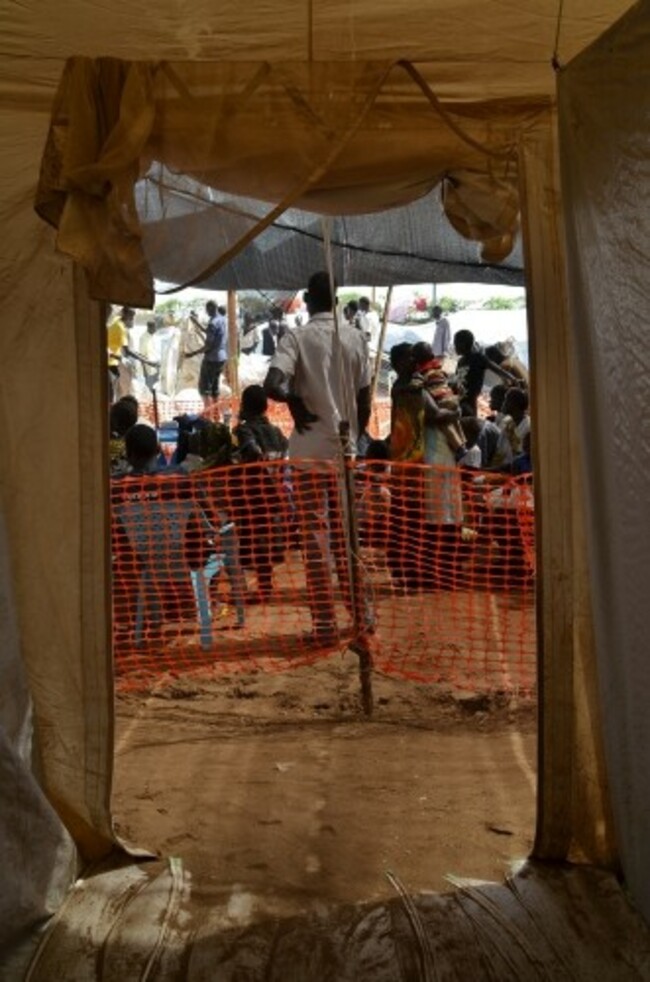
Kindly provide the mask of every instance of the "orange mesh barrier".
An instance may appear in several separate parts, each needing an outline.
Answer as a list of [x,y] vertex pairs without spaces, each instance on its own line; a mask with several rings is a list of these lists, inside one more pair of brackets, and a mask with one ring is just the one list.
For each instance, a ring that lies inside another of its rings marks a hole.
[[[445,683],[463,689],[533,690],[536,676],[534,597],[534,498],[530,477],[506,480],[494,487],[491,477],[457,469],[377,462],[352,464],[351,487],[334,464],[275,461],[202,470],[189,476],[167,474],[113,479],[112,489],[113,636],[118,688],[147,688],[160,673],[180,671],[230,672],[239,667],[281,670],[338,652],[361,637],[368,641],[375,669],[420,681]],[[353,499],[356,530],[350,531],[349,497]]]

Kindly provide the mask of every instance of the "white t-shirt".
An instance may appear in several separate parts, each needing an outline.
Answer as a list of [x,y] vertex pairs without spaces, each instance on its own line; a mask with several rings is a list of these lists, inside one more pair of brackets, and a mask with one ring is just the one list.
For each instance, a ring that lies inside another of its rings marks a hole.
[[451,334],[449,322],[443,315],[435,322],[436,324],[432,345],[433,351],[435,357],[444,357],[447,353],[451,344]]
[[381,325],[377,312],[371,309],[367,311],[359,311],[358,317],[359,319],[359,326],[370,348],[376,350],[379,339]]
[[467,449],[458,462],[459,466],[470,468],[480,469],[482,465],[482,460],[481,449],[476,443],[475,445]]
[[158,363],[158,368],[153,368],[143,364],[144,375],[148,376],[156,374],[160,370],[161,352],[161,346],[160,339],[157,332],[151,334],[145,330],[140,339],[139,349],[139,353],[149,361]]
[[523,442],[525,437],[530,431],[530,418],[528,414],[525,414],[519,423],[515,424],[514,420],[509,416],[504,416],[500,427],[503,435],[508,442],[511,453],[511,459],[515,456],[523,451]]
[[278,368],[291,382],[291,391],[302,398],[308,410],[319,417],[303,435],[293,430],[289,442],[289,457],[296,458],[336,459],[340,454],[339,421],[349,421],[352,445],[355,449],[358,436],[357,413],[357,392],[370,385],[370,369],[367,344],[361,332],[340,321],[338,339],[335,330],[333,313],[322,313],[313,316],[308,323],[286,333],[279,343],[269,365]]
[[240,329],[240,347],[242,352],[247,353],[253,350],[259,344],[259,330],[256,324],[252,329],[250,329],[245,333],[242,326]]

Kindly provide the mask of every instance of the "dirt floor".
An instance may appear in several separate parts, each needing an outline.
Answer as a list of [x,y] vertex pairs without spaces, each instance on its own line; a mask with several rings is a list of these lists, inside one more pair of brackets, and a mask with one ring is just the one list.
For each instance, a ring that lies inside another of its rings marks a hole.
[[446,875],[501,880],[511,863],[526,856],[532,845],[535,815],[536,720],[534,703],[503,693],[456,693],[442,686],[418,684],[374,674],[375,711],[371,721],[361,713],[356,656],[349,652],[285,673],[268,673],[257,669],[224,676],[205,667],[192,673],[164,674],[145,694],[119,694],[114,808],[120,833],[129,841],[167,855],[178,855],[202,882],[296,910],[328,902],[351,902],[388,897],[394,891],[384,874],[391,870],[409,891],[446,889]]

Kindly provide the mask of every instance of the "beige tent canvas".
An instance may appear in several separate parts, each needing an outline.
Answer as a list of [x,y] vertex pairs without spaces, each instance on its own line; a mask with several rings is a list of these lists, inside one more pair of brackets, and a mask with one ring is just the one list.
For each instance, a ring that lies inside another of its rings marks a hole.
[[[173,275],[184,284],[208,280],[291,205],[326,215],[370,213],[413,201],[436,189],[453,228],[479,244],[485,262],[506,259],[521,225],[529,288],[540,501],[540,779],[536,858],[585,861],[622,871],[632,899],[650,917],[647,760],[650,753],[644,608],[648,561],[645,335],[649,300],[644,252],[649,223],[647,134],[650,9],[648,3],[531,0],[523,4],[331,2],[207,6],[117,2],[109,6],[66,0],[3,8],[0,70],[3,324],[1,333],[3,433],[2,657],[7,679],[2,698],[4,792],[0,808],[7,887],[1,898],[3,927],[10,938],[58,906],[77,861],[102,858],[116,845],[110,811],[113,728],[107,532],[107,485],[101,446],[105,435],[102,300],[149,304],[157,269],[170,260],[164,225],[181,175],[194,181],[197,219],[214,220],[207,189],[216,188],[230,209],[246,197],[255,207],[241,209],[210,258],[190,246]],[[145,189],[158,197],[157,228],[147,213]]]

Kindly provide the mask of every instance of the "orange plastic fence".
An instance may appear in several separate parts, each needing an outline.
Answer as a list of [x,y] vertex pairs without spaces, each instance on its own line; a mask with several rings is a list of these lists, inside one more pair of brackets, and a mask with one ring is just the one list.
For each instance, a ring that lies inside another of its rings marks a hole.
[[[531,478],[508,479],[495,486],[490,476],[458,469],[376,462],[351,464],[351,481],[333,464],[277,461],[199,471],[191,475],[167,474],[113,479],[112,492],[113,635],[118,688],[145,688],[166,671],[232,671],[238,667],[282,670],[339,652],[360,635],[369,639],[375,669],[422,682],[439,682],[462,689],[533,690],[536,676],[534,596],[534,499]],[[350,531],[351,500],[356,531]]]

